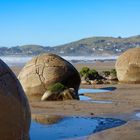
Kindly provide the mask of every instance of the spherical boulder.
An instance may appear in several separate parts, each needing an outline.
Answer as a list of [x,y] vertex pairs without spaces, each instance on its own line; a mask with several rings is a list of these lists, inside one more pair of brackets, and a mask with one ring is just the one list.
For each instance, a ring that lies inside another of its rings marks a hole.
[[130,49],[125,52],[121,55],[119,57],[117,60],[115,65],[117,73],[118,80],[121,82],[130,83],[140,83],[140,48],[132,48],[134,49]]
[[30,110],[29,106],[28,101],[22,88],[18,80],[14,74],[6,64],[1,60],[0,61],[0,139],[3,140],[29,140],[29,132],[31,116],[30,115]]
[[78,96],[78,91],[80,83],[80,77],[78,72],[74,67],[73,65],[59,56],[55,54],[49,54],[45,53],[33,58],[33,59],[26,64],[19,74],[18,78],[19,78],[20,81],[27,96],[30,100],[41,100],[41,98],[51,85],[53,85],[56,83],[60,83],[64,85],[65,87],[70,88],[74,88],[75,91],[77,96]]

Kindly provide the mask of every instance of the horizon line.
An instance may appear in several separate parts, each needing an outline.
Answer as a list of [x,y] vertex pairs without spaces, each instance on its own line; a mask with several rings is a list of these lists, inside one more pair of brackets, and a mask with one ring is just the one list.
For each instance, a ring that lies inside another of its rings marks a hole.
[[30,43],[24,44],[18,45],[20,44],[16,45],[7,46],[5,45],[0,45],[0,48],[5,47],[7,48],[18,47],[30,45],[34,46],[49,47],[56,47],[69,44],[75,42],[85,39],[98,37],[96,38],[100,37],[98,38],[102,37],[109,38],[113,38],[118,39],[116,38],[125,39],[135,37],[140,36],[140,34],[136,34],[138,35],[124,36],[102,36],[104,35],[98,36],[93,36],[85,37],[75,40],[70,41],[66,43],[61,44],[63,43],[56,45],[51,45],[53,46],[49,45],[44,45],[36,43]]

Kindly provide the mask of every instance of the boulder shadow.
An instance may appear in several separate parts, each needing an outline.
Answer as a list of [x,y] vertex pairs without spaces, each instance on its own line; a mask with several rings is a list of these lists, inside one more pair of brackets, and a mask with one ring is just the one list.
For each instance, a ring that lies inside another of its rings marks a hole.
[[116,87],[105,87],[103,88],[99,88],[103,90],[113,91],[117,89]]

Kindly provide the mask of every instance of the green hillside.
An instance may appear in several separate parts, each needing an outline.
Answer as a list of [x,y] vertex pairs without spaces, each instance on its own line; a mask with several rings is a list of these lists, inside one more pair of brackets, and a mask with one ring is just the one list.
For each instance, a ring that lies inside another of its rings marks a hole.
[[59,55],[66,55],[75,56],[86,55],[84,56],[95,55],[93,56],[100,55],[104,56],[107,55],[118,55],[130,48],[139,47],[140,47],[140,35],[137,35],[139,36],[135,36],[126,38],[116,37],[118,38],[112,37],[94,37],[86,38],[76,41],[62,45],[52,47],[48,47],[37,45],[27,45],[11,47],[12,48],[2,47],[0,49],[0,55],[38,55],[38,54],[47,52],[50,53],[55,53]]

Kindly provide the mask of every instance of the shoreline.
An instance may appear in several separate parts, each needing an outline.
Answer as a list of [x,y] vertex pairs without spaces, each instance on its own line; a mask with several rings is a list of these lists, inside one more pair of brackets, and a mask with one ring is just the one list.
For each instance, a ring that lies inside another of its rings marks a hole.
[[[48,115],[56,115],[73,116],[77,116],[108,117],[117,118],[128,121],[127,123],[121,126],[109,129],[99,132],[96,133],[81,139],[97,140],[102,140],[100,139],[109,140],[139,140],[140,138],[140,128],[139,130],[140,123],[140,119],[137,117],[135,117],[136,112],[140,112],[140,84],[127,84],[119,83],[117,84],[105,84],[97,85],[96,87],[99,88],[111,87],[115,87],[116,89],[111,91],[107,93],[102,93],[86,94],[84,95],[88,96],[94,100],[111,101],[113,102],[110,104],[102,104],[91,102],[77,101],[71,100],[73,101],[57,101],[56,100],[54,104],[54,101],[43,102],[37,101],[39,102],[30,102],[30,104],[32,115],[37,115],[41,114]],[[113,62],[95,62],[97,63],[89,64],[85,63],[81,64],[74,64],[75,68],[76,67],[79,71],[81,67],[86,66],[92,67],[99,71],[102,70],[108,70],[114,68],[115,63]],[[17,76],[22,67],[12,67],[12,69],[15,73]],[[94,88],[95,88],[94,86],[90,85],[81,85],[81,87]],[[81,138],[75,138],[75,139],[79,139]]]

